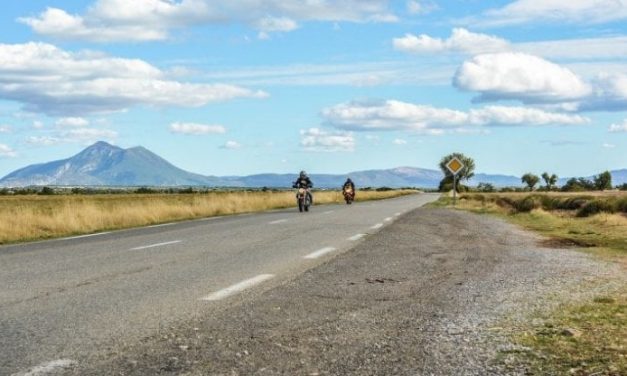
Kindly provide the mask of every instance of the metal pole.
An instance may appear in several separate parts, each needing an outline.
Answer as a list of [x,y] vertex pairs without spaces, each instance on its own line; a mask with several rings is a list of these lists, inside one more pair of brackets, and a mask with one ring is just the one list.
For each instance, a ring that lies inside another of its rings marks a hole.
[[454,174],[453,193],[453,206],[457,205],[456,204],[456,175],[458,174]]

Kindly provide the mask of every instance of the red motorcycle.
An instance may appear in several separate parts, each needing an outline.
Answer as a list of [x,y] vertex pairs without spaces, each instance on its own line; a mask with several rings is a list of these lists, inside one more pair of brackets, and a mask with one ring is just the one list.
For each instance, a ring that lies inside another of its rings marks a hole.
[[347,205],[349,205],[353,203],[355,197],[355,193],[353,188],[349,186],[343,188],[343,195]]

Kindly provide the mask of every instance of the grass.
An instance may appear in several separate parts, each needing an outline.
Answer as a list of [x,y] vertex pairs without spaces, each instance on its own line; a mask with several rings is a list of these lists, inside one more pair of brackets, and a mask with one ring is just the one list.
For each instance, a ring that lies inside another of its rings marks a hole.
[[[547,324],[539,328],[526,328],[513,336],[513,342],[528,347],[533,351],[520,353],[520,362],[528,367],[532,375],[627,375],[627,286],[623,285],[609,296],[599,296],[589,301],[565,304],[556,311],[542,314],[542,318]],[[620,264],[627,272],[627,215],[622,209],[627,197],[626,193],[598,193],[570,194],[553,193],[543,194],[464,194],[457,202],[456,208],[482,214],[494,215],[546,236],[545,246],[550,247],[574,247]],[[606,213],[602,210],[587,212],[585,216],[580,214],[581,209],[602,201],[600,208],[609,208]],[[433,205],[443,207],[450,207],[452,203],[450,197],[443,197]]]
[[[238,191],[236,192],[213,192],[201,194],[149,194],[101,195],[0,196],[0,244],[46,239],[169,222],[206,217],[252,212],[291,207],[295,206],[294,193],[290,191],[278,192],[256,192]],[[381,192],[373,191],[357,191],[356,201],[384,199],[415,193],[413,190],[394,190]],[[340,192],[330,191],[314,192],[315,204],[341,203],[343,199]]]

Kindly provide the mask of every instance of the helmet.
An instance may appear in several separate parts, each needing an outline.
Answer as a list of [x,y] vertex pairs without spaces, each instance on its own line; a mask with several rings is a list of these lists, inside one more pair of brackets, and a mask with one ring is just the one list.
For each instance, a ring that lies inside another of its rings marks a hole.
[[305,171],[303,170],[299,172],[301,173],[299,174],[301,178],[306,177],[307,175]]

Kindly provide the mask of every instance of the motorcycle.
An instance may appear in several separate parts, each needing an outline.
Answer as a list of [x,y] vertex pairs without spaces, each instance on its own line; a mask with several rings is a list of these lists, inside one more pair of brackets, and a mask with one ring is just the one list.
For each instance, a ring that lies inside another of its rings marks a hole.
[[344,200],[345,200],[347,205],[350,205],[354,201],[355,193],[353,189],[349,186],[344,188],[343,191]]
[[311,205],[311,198],[310,194],[309,189],[305,188],[298,188],[297,195],[296,194],[298,207],[300,212],[304,212],[302,211],[308,212]]

